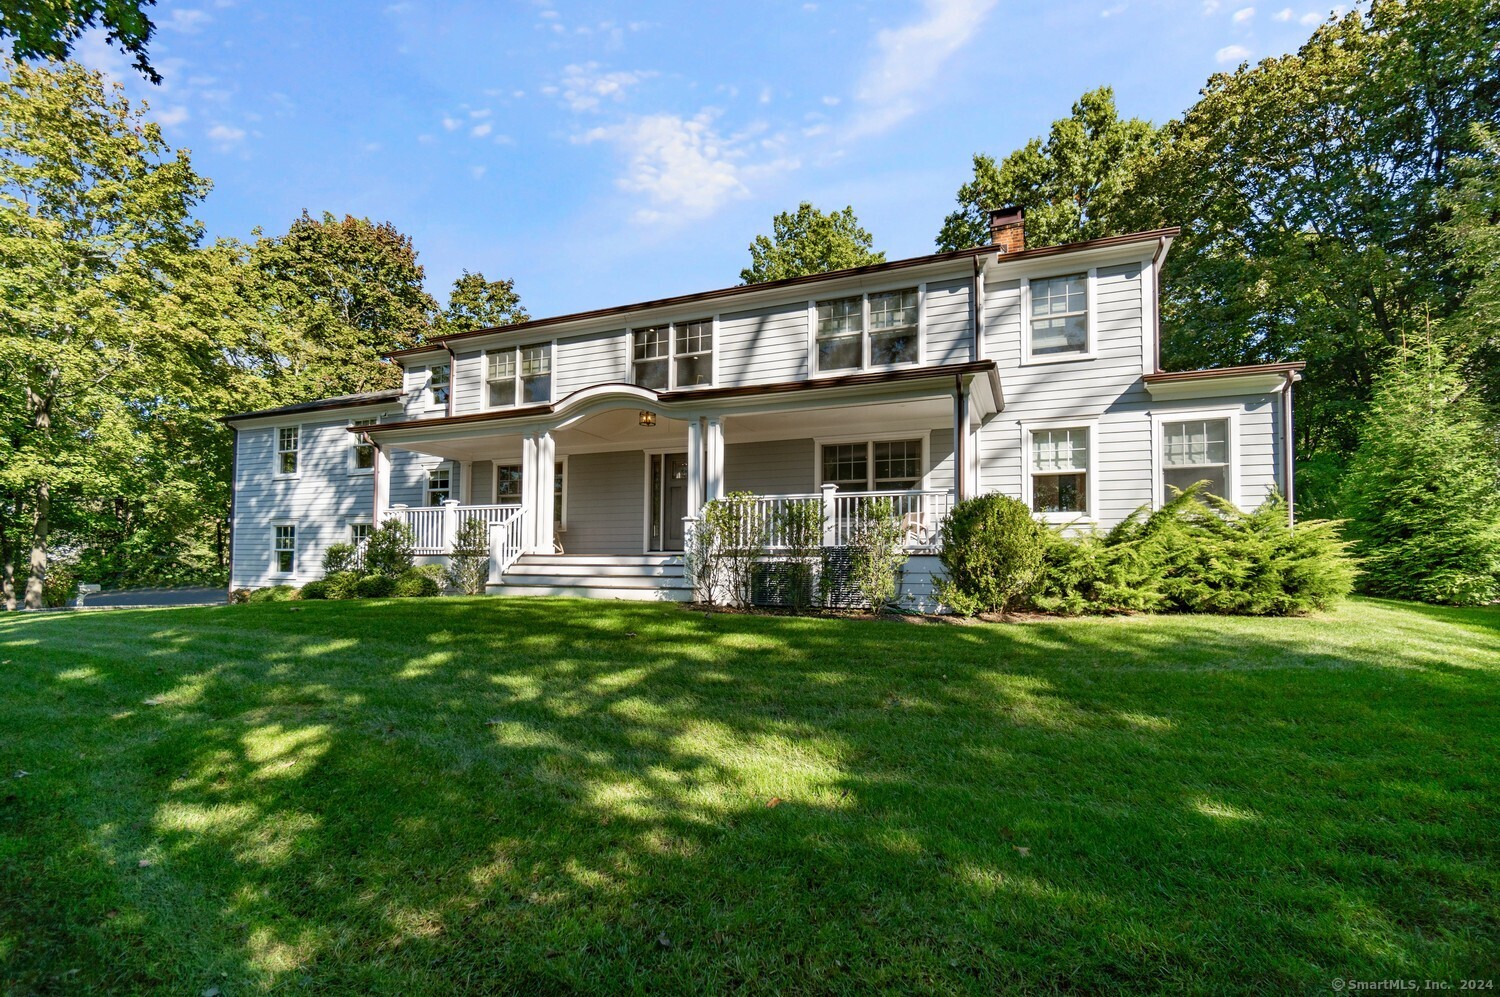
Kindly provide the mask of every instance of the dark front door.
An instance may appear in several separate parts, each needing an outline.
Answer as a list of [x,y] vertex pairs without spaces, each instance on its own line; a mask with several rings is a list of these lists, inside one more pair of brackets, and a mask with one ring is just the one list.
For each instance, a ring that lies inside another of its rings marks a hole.
[[665,512],[664,533],[664,550],[682,550],[684,546],[684,520],[687,508],[687,454],[667,454],[666,459],[666,469],[663,504]]

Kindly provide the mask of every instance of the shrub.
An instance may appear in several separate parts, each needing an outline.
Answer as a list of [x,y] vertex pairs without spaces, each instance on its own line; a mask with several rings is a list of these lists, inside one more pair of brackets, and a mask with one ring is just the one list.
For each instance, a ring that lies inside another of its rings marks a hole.
[[248,594],[245,601],[251,603],[275,602],[288,601],[296,597],[297,590],[294,586],[287,584],[282,584],[251,590]]
[[490,554],[489,527],[485,521],[477,517],[467,517],[458,529],[446,576],[449,585],[467,595],[483,594],[488,583]]
[[411,527],[399,519],[389,518],[374,530],[366,540],[363,557],[363,572],[370,575],[382,575],[394,578],[413,567],[415,535]]
[[230,605],[249,603],[252,590],[245,588],[238,588],[231,591],[229,597]]
[[325,576],[350,572],[359,572],[362,559],[359,547],[352,543],[336,543],[329,546],[325,552],[322,565]]
[[397,581],[395,577],[388,575],[372,575],[361,576],[353,587],[353,596],[360,598],[384,598],[392,596],[395,592]]
[[782,503],[773,516],[772,529],[785,552],[786,560],[781,567],[783,584],[791,606],[799,610],[807,608],[813,602],[820,576],[825,572],[824,541],[825,518],[821,498]]
[[1477,398],[1435,348],[1402,351],[1385,369],[1360,434],[1360,442],[1345,479],[1344,509],[1349,518],[1347,531],[1361,560],[1359,584],[1364,591],[1383,596],[1457,605],[1479,605],[1500,597],[1500,490],[1496,486],[1497,449],[1495,432]]
[[323,580],[327,587],[327,598],[338,600],[353,598],[355,586],[362,576],[356,571],[344,571],[327,575]]
[[442,594],[442,585],[429,573],[415,568],[404,573],[395,579],[392,594],[397,597],[436,597]]
[[331,598],[331,586],[327,579],[311,581],[303,586],[299,592],[298,598],[304,600],[325,600]]
[[42,587],[42,597],[43,605],[50,608],[64,607],[77,596],[78,580],[75,570],[75,565],[69,562],[54,562],[48,566]]
[[747,605],[751,602],[756,563],[765,556],[771,522],[750,492],[736,492],[706,503],[695,526],[688,554],[689,568],[695,583],[709,603]]
[[850,583],[875,614],[886,612],[895,607],[901,570],[907,559],[903,547],[905,532],[889,498],[862,502],[851,525],[847,540]]
[[988,611],[1006,613],[1015,608],[1038,581],[1049,534],[1022,502],[1004,495],[990,494],[959,502],[940,526],[940,555],[945,577],[936,587],[939,600],[965,616]]

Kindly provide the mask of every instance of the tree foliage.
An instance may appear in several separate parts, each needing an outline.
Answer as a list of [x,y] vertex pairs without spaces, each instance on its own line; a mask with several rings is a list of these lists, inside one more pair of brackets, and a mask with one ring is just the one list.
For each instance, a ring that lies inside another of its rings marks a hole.
[[772,236],[757,235],[750,245],[751,265],[740,272],[741,283],[753,284],[886,262],[884,253],[872,251],[873,237],[859,223],[851,206],[826,214],[806,201],[800,203],[795,212],[783,212],[774,216]]
[[1454,368],[1434,346],[1400,350],[1384,368],[1345,484],[1345,507],[1350,518],[1348,529],[1362,562],[1361,586],[1373,594],[1441,603],[1478,604],[1500,598],[1500,464],[1495,425]]
[[453,283],[448,302],[437,323],[442,333],[455,333],[474,329],[491,328],[528,321],[530,316],[522,306],[513,281],[509,279],[490,281],[480,272],[471,273],[466,270]]
[[1136,213],[1130,205],[1137,173],[1155,151],[1159,133],[1147,120],[1119,118],[1113,89],[1106,86],[1085,93],[1073,106],[1070,116],[1053,122],[1045,142],[1037,137],[999,162],[986,153],[973,156],[973,177],[956,193],[960,208],[947,217],[935,242],[944,251],[983,245],[989,240],[989,210],[1012,205],[1025,208],[1027,246],[1045,246],[1089,239],[1128,230]]
[[11,38],[12,55],[18,60],[46,59],[67,60],[79,37],[89,28],[102,27],[108,42],[134,58],[134,67],[152,83],[159,84],[163,81],[148,60],[147,48],[155,27],[145,12],[156,0],[0,0],[0,37]]
[[1492,411],[1500,412],[1500,132],[1493,127],[1474,125],[1474,152],[1454,164],[1460,180],[1445,202],[1451,213],[1442,233],[1448,249],[1452,252],[1458,276],[1464,290],[1460,306],[1439,326],[1444,345]]

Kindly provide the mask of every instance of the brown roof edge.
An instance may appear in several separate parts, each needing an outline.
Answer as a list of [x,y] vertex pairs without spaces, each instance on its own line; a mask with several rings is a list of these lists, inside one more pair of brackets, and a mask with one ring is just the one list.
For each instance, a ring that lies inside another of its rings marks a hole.
[[[523,331],[590,319],[712,300],[746,293],[785,288],[861,275],[879,273],[952,260],[959,260],[995,252],[994,245],[976,247],[841,270],[789,278],[754,285],[739,285],[691,294],[543,318],[510,325],[470,330],[428,340],[424,346],[383,354],[387,359],[407,356],[441,347],[437,345],[491,334]],[[1004,255],[1004,263],[1172,237],[1180,232],[1180,227],[1172,226],[1154,230],[1103,237],[1087,241],[1028,249]]]
[[1149,383],[1184,381],[1262,374],[1282,374],[1302,371],[1307,364],[1300,362],[1275,363],[1222,368],[1214,368],[1175,372],[1158,371],[1144,376],[1144,380]]
[[317,400],[269,409],[220,416],[218,420],[225,423],[260,418],[382,405],[398,400],[403,393],[400,388],[377,391]]
[[[953,364],[870,372],[802,381],[787,381],[748,386],[660,392],[656,400],[665,403],[784,393],[808,390],[819,390],[933,379],[943,379],[965,374],[994,373],[998,369],[995,360],[984,360]],[[564,398],[560,402],[499,411],[472,413],[458,416],[385,423],[373,428],[379,431],[398,429],[423,428],[491,421],[502,421],[555,413],[568,399]],[[640,387],[622,382],[609,382],[582,388],[580,392],[609,386]],[[369,432],[373,427],[350,427],[351,432]]]

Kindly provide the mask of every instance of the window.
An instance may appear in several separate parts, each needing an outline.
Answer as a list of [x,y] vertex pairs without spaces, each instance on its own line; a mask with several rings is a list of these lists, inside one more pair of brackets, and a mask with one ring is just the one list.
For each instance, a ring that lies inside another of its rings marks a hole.
[[[375,460],[375,447],[363,433],[350,434],[353,441],[351,451],[351,471],[356,472],[369,471],[373,469]],[[374,426],[377,422],[376,418],[353,420],[351,426],[356,427]]]
[[448,403],[450,394],[450,366],[446,364],[433,364],[429,370],[429,381],[430,403],[431,407],[446,407]]
[[493,351],[486,354],[486,384],[488,407],[495,408],[526,404],[545,403],[551,401],[551,344],[537,344]]
[[827,444],[821,446],[821,484],[835,484],[843,491],[901,491],[919,488],[922,480],[923,440],[917,439]]
[[1043,358],[1087,354],[1089,349],[1088,290],[1089,276],[1086,272],[1034,280],[1029,281],[1029,356]]
[[281,475],[294,475],[298,473],[300,427],[283,427],[278,430],[277,443],[277,473]]
[[274,529],[273,553],[276,573],[288,575],[296,572],[296,525],[276,525]]
[[427,506],[438,506],[451,497],[451,469],[446,466],[438,466],[429,471],[426,493]]
[[554,523],[557,529],[565,529],[565,501],[566,479],[566,463],[560,460],[554,464],[553,491],[553,504]]
[[869,295],[870,321],[870,365],[877,366],[916,362],[918,358],[918,296],[916,288]]
[[520,504],[522,497],[522,466],[518,464],[496,465],[496,476],[495,499],[496,504]]
[[633,384],[659,391],[712,384],[714,324],[711,317],[631,330],[631,373]]
[[1229,500],[1230,455],[1229,450],[1230,423],[1228,419],[1204,419],[1164,423],[1162,428],[1163,461],[1162,484],[1162,502],[1172,499],[1172,489],[1185,490],[1200,481],[1208,481],[1208,492]]
[[817,302],[817,368],[818,372],[858,368],[862,365],[863,311],[863,297],[856,297]]
[[356,522],[349,525],[350,542],[358,548],[362,549],[364,545],[369,538],[373,531],[373,526],[369,523]]
[[1085,428],[1034,429],[1031,434],[1031,475],[1032,511],[1045,513],[1088,513],[1089,429]]

